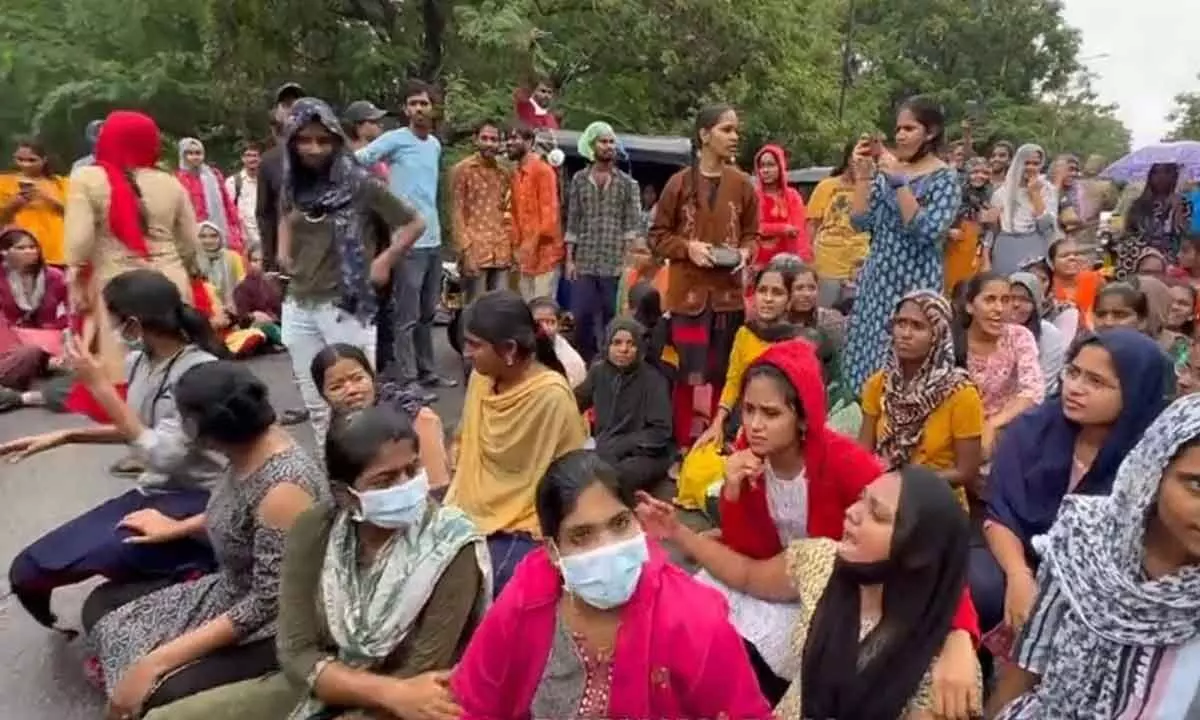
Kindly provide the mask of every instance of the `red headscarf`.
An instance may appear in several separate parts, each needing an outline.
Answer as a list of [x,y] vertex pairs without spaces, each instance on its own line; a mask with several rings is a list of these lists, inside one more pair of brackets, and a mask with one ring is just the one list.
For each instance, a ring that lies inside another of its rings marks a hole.
[[149,254],[140,215],[138,196],[127,174],[135,169],[154,167],[158,160],[161,146],[159,131],[153,119],[145,114],[129,111],[115,111],[104,120],[95,148],[95,163],[105,171],[110,186],[109,225],[111,231],[129,250],[141,257]]

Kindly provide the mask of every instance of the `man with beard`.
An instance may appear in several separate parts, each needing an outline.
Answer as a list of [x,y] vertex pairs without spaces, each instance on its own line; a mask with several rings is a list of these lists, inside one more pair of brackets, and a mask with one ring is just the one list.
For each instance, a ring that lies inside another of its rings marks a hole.
[[1002,140],[993,144],[989,157],[989,168],[991,172],[993,187],[1001,187],[1005,182],[1008,171],[1011,164],[1014,151],[1012,143]]
[[484,292],[508,287],[508,272],[513,260],[512,236],[507,218],[510,212],[510,181],[508,171],[496,162],[501,135],[499,123],[488,119],[477,126],[475,134],[476,152],[456,164],[452,171],[451,213],[454,237],[460,259],[460,268],[466,280],[465,289],[468,303]]
[[[452,387],[458,382],[436,374],[433,350],[433,333],[435,317],[440,298],[442,270],[438,194],[441,147],[439,139],[433,134],[434,90],[421,81],[411,81],[405,92],[405,110],[408,126],[386,132],[356,153],[359,161],[368,166],[382,161],[389,167],[389,184],[392,192],[408,201],[425,219],[425,231],[407,253],[393,280],[393,307],[395,311],[395,369],[388,374],[401,385],[413,391],[423,388]],[[428,391],[423,396],[431,400],[437,397]]]
[[[325,102],[312,98],[302,98],[294,103],[284,129],[280,203],[279,258],[291,275],[283,305],[281,324],[282,338],[292,360],[294,374],[311,417],[319,447],[328,427],[328,409],[309,370],[313,359],[326,345],[343,342],[360,348],[374,361],[376,338],[377,287],[385,284],[396,265],[426,227],[421,215],[354,159],[339,121]],[[384,236],[370,230],[374,227],[388,228]]]
[[599,342],[598,334],[604,332],[615,313],[617,289],[629,248],[640,227],[640,194],[637,182],[614,165],[617,155],[617,139],[611,126],[603,122],[592,122],[578,140],[578,153],[592,164],[572,176],[568,192],[568,208],[566,244],[566,277],[572,281],[571,304],[576,324],[576,341],[581,355],[588,364],[595,358]]
[[279,202],[284,151],[280,139],[280,134],[293,104],[305,94],[303,88],[297,83],[287,82],[275,92],[275,102],[270,112],[270,122],[276,141],[276,145],[261,156],[256,193],[255,213],[262,247],[264,267],[268,270],[278,270],[278,250]]
[[523,126],[514,130],[509,136],[508,155],[514,164],[511,182],[513,239],[520,275],[519,285],[522,296],[527,300],[555,295],[560,265],[565,253],[561,234],[558,180],[555,170],[532,149],[537,135],[533,128]]

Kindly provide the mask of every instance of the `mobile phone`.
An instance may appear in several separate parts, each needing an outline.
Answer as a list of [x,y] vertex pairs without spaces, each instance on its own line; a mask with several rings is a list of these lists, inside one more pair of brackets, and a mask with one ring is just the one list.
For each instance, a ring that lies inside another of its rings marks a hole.
[[33,192],[35,186],[33,182],[24,180],[18,181],[18,188],[20,193],[27,195]]
[[975,125],[979,125],[986,121],[986,108],[982,101],[974,100],[969,100],[964,103],[964,111],[965,117]]
[[1012,662],[1017,633],[1009,626],[1001,624],[981,637],[981,644],[996,658],[1005,662]]

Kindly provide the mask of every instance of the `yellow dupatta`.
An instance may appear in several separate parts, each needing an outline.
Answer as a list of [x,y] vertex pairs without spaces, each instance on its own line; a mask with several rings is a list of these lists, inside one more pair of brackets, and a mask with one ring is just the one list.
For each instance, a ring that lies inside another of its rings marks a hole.
[[542,369],[514,387],[500,393],[494,392],[494,380],[475,371],[471,374],[465,396],[456,470],[445,503],[463,509],[484,534],[519,531],[540,536],[535,509],[535,492],[537,485],[553,461],[570,451],[582,448],[587,438],[587,429],[566,379],[554,370]]

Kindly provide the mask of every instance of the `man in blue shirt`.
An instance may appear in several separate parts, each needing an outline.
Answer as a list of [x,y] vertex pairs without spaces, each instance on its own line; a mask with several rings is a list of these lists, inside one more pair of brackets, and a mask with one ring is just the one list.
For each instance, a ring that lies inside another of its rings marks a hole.
[[[408,201],[423,217],[426,227],[424,234],[417,240],[393,275],[393,304],[395,327],[395,372],[388,372],[403,385],[420,385],[425,388],[452,387],[457,381],[438,375],[435,371],[432,335],[441,286],[441,234],[437,198],[438,194],[441,148],[440,141],[432,133],[434,94],[430,86],[417,80],[408,84],[405,96],[405,112],[409,126],[386,132],[355,153],[360,161],[369,166],[382,162],[388,166],[390,187],[393,193]],[[437,397],[423,391],[425,398],[430,401]]]

